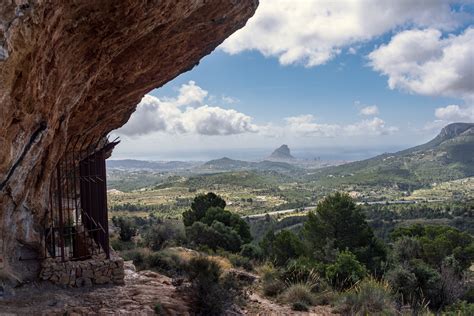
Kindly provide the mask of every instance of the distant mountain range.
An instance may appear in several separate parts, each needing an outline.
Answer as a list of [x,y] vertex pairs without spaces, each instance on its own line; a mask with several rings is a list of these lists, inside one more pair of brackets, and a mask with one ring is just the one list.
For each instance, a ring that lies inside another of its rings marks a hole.
[[338,166],[319,169],[310,176],[311,180],[321,180],[325,178],[340,183],[371,184],[396,184],[400,186],[419,186],[439,182],[474,176],[474,123],[455,123],[445,126],[434,139],[425,144],[394,153],[387,153],[368,159]]
[[223,171],[251,170],[267,171],[267,170],[284,172],[298,169],[297,167],[285,162],[271,161],[266,160],[259,162],[251,162],[247,161],[235,160],[225,157],[223,158],[209,161],[203,164],[201,167],[202,168],[210,170]]
[[158,161],[146,161],[129,159],[121,160],[107,160],[107,168],[113,169],[134,170],[144,170],[163,171],[180,170],[187,169],[195,167],[198,164],[194,162],[172,161],[166,161],[162,162]]
[[236,160],[226,157],[205,162],[188,162],[176,161],[164,162],[129,160],[110,160],[106,162],[109,169],[169,171],[196,173],[206,173],[250,171],[277,172],[291,177],[296,176],[304,181],[327,182],[328,187],[339,184],[384,185],[396,185],[402,189],[407,189],[429,185],[436,182],[441,182],[474,176],[474,123],[454,123],[444,127],[434,139],[424,144],[394,153],[387,153],[368,159],[335,166],[326,167],[318,161],[310,161],[300,160],[293,157],[287,145],[282,145],[271,154],[266,160],[258,162]]

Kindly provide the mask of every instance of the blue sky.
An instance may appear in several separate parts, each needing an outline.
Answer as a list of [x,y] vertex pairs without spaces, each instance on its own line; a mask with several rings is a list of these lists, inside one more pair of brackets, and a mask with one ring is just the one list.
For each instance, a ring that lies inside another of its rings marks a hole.
[[409,1],[377,1],[364,0],[314,1],[262,0],[256,14],[244,28],[235,33],[196,67],[160,88],[154,90],[143,100],[127,125],[116,131],[123,141],[114,153],[114,158],[160,159],[208,159],[226,155],[241,159],[256,159],[273,147],[286,143],[297,152],[326,153],[329,159],[358,159],[386,151],[393,151],[424,142],[435,136],[443,126],[454,121],[474,121],[474,51],[473,2],[433,0],[413,4]]

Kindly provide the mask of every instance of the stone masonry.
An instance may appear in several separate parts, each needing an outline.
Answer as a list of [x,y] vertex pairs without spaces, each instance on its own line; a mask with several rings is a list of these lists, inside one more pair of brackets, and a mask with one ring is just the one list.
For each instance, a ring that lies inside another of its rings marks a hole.
[[113,284],[124,285],[124,263],[123,259],[115,255],[111,255],[111,259],[106,259],[104,255],[97,255],[88,260],[78,261],[70,261],[62,262],[60,258],[49,258],[44,260],[41,265],[40,278],[42,280],[49,281],[55,284],[74,287],[86,287],[95,284]]

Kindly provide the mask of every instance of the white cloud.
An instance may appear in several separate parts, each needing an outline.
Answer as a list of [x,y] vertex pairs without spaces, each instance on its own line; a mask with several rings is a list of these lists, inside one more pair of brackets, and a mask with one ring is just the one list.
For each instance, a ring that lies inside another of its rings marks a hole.
[[231,104],[237,103],[240,101],[236,98],[224,95],[221,98],[224,103]]
[[369,54],[370,63],[373,69],[380,72],[388,77],[388,84],[391,89],[396,88],[420,94],[434,96],[448,96],[467,99],[474,98],[474,28],[466,28],[462,34],[443,37],[441,32],[435,29],[415,30],[404,31],[394,36],[388,44],[381,46]]
[[375,105],[371,105],[373,106],[366,106],[360,109],[359,114],[367,116],[371,116],[379,114],[379,110],[377,106]]
[[450,122],[474,122],[474,106],[468,106],[462,107],[458,105],[447,105],[449,106],[437,108],[435,111],[435,115],[438,119]]
[[335,124],[325,124],[317,123],[313,115],[300,115],[302,116],[289,117],[285,119],[286,123],[286,129],[300,136],[310,136],[333,137],[343,136],[380,135],[386,135],[395,133],[399,128],[392,126],[386,126],[386,122],[377,117],[369,120],[364,120],[347,125]]
[[[252,123],[252,118],[244,114],[231,109],[225,109],[218,107],[212,107],[204,104],[208,92],[199,87],[192,80],[187,84],[183,84],[179,90],[179,95],[175,98],[166,98],[160,99],[150,95],[145,95],[139,104],[136,111],[132,115],[129,121],[115,133],[127,136],[135,136],[149,134],[155,132],[165,132],[171,134],[223,135],[228,135],[245,133],[257,131],[257,126]],[[186,107],[183,111],[182,107]]]
[[[224,51],[231,54],[235,54],[248,50],[257,50],[265,56],[277,57],[282,65],[295,64],[303,64],[308,67],[320,65],[325,63],[341,52],[341,49],[356,43],[365,42],[396,28],[409,26],[422,27],[432,27],[444,30],[452,30],[466,22],[471,16],[466,13],[453,10],[450,4],[464,2],[453,0],[435,0],[423,1],[401,0],[335,0],[261,0],[255,15],[248,22],[246,26],[229,37],[221,46]],[[354,49],[348,53],[355,53]]]

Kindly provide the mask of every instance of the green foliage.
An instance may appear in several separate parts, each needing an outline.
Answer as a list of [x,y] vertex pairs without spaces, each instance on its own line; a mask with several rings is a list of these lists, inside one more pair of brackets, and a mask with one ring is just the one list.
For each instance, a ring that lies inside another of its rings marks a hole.
[[175,246],[184,243],[185,239],[185,233],[183,227],[176,222],[172,221],[165,220],[165,221],[158,223],[153,224],[150,228],[148,228],[144,234],[144,240],[146,245],[152,250],[157,251],[162,249],[167,246]]
[[280,296],[280,298],[283,302],[291,304],[297,302],[304,304],[308,306],[314,305],[315,297],[312,291],[311,287],[306,284],[301,283],[293,284],[288,287],[284,290]]
[[328,253],[327,245],[332,245],[332,248],[339,251],[348,250],[355,254],[359,260],[365,264],[373,271],[380,269],[381,262],[385,260],[386,256],[386,250],[383,244],[374,235],[372,230],[366,221],[364,214],[349,195],[340,193],[336,193],[328,196],[318,204],[316,211],[308,213],[308,221],[304,224],[303,235],[314,257],[320,261],[328,262],[327,251]]
[[196,222],[190,227],[186,228],[186,234],[189,240],[198,245],[207,245],[210,249],[215,250],[219,248],[230,251],[235,252],[239,251],[242,244],[242,241],[239,235],[231,228],[226,226],[220,222],[214,221],[211,226],[205,224],[201,222]]
[[292,303],[292,310],[297,311],[308,311],[309,309],[308,305],[303,302],[296,302]]
[[137,233],[137,227],[136,225],[130,218],[126,217],[118,217],[114,216],[112,219],[114,225],[119,228],[119,232],[120,240],[124,241],[125,242],[130,241]]
[[241,250],[240,255],[247,258],[255,260],[261,260],[263,257],[263,251],[260,246],[252,243],[248,243],[250,244],[245,244],[243,245]]
[[171,277],[178,276],[183,274],[186,267],[186,262],[178,255],[165,249],[165,250],[150,253],[145,259],[146,268],[157,271]]
[[304,247],[302,242],[297,235],[288,230],[283,230],[276,234],[274,234],[272,230],[268,232],[261,242],[260,245],[263,250],[264,254],[273,261],[277,265],[282,266],[286,264],[288,260],[301,256],[304,252]]
[[333,286],[340,289],[344,289],[348,288],[364,278],[366,276],[367,272],[365,268],[357,259],[355,255],[348,251],[343,251],[337,255],[336,260],[333,264],[328,265],[326,269],[326,277],[332,282]]
[[231,301],[227,291],[220,282],[222,271],[217,263],[204,257],[195,257],[190,260],[188,267],[189,278],[192,283],[195,301],[195,312],[199,315],[221,315]]
[[121,252],[121,254],[122,258],[126,261],[133,261],[133,264],[139,269],[141,269],[145,267],[145,262],[146,258],[148,255],[148,251],[145,249],[132,249],[134,250],[129,250]]
[[252,238],[248,224],[237,214],[226,211],[221,208],[215,207],[210,207],[206,212],[203,218],[200,219],[200,221],[210,226],[216,221],[220,222],[226,226],[231,227],[240,237],[244,243],[251,242]]
[[252,240],[248,224],[236,214],[224,210],[225,205],[225,201],[218,196],[211,192],[205,195],[197,195],[193,202],[190,211],[183,213],[183,221],[186,226],[186,235],[191,244],[206,246],[215,251],[219,248],[233,252],[238,252],[243,244]]
[[222,209],[224,209],[227,203],[219,196],[211,192],[207,193],[196,196],[193,201],[191,205],[191,209],[183,213],[183,221],[186,226],[191,226],[195,222],[201,220],[205,215],[208,209],[215,207]]
[[310,287],[313,292],[321,292],[326,290],[330,287],[325,280],[321,278],[318,272],[321,268],[319,264],[313,260],[309,260],[306,258],[301,257],[294,260],[290,260],[286,266],[282,270],[280,278],[285,281],[286,285],[297,284],[304,284]]
[[419,242],[421,249],[419,255],[415,258],[419,258],[431,265],[433,267],[440,267],[444,259],[451,255],[458,261],[461,266],[462,270],[468,269],[474,259],[474,242],[473,237],[469,234],[447,226],[423,226],[418,224],[408,227],[401,227],[394,230],[392,237],[395,241],[404,236],[415,238]]
[[395,308],[395,302],[391,292],[391,289],[388,283],[384,281],[379,281],[372,277],[368,277],[358,283],[352,288],[342,294],[337,311],[347,315],[398,315],[398,314]]
[[273,297],[279,294],[283,291],[285,287],[285,283],[281,280],[281,276],[279,271],[270,263],[266,263],[265,265],[260,268],[260,273],[262,277],[262,288],[265,295]]
[[474,304],[466,302],[467,301],[459,301],[447,307],[443,313],[444,316],[467,316],[474,315]]

